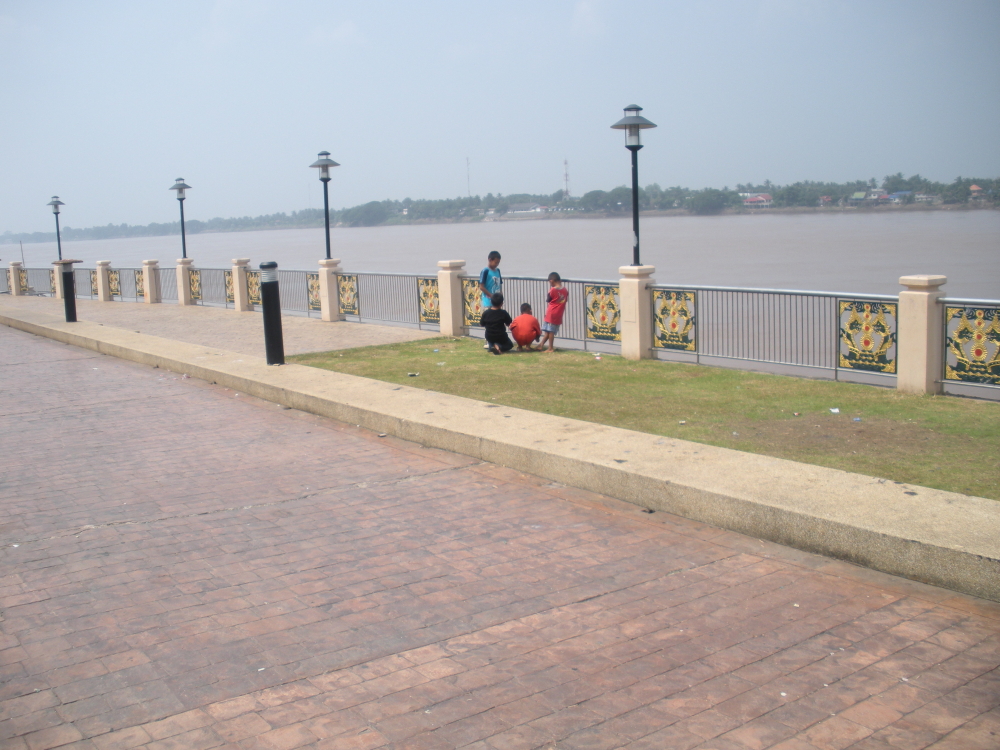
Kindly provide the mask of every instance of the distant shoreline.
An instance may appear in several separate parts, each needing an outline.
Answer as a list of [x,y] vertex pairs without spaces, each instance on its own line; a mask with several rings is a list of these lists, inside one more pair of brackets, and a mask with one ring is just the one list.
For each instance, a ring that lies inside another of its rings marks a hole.
[[[944,211],[969,213],[984,211],[1000,211],[1000,207],[991,205],[947,204],[911,204],[886,206],[814,206],[773,207],[760,209],[728,208],[712,214],[696,214],[686,209],[652,210],[640,211],[640,217],[674,217],[713,218],[723,216],[802,215],[854,214],[861,215],[936,212]],[[375,226],[347,227],[339,223],[330,229],[374,229],[390,227],[451,224],[466,224],[533,221],[587,220],[606,219],[631,219],[631,212],[605,212],[556,211],[510,215],[465,217],[453,219],[424,219],[397,221],[391,220]],[[248,227],[244,229],[213,229],[197,231],[188,230],[188,235],[225,234],[322,228],[322,223],[299,226]],[[159,237],[180,236],[178,231],[161,234],[140,234],[101,238],[73,239],[62,238],[64,242],[85,242]],[[28,240],[5,240],[0,236],[0,245],[16,245],[20,241],[26,244],[38,244],[56,241],[54,236],[50,239]]]

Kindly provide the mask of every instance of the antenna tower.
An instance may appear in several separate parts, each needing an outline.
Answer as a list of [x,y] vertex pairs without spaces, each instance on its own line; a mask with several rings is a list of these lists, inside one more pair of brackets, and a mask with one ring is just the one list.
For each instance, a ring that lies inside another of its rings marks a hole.
[[568,160],[564,159],[564,191],[563,200],[567,200],[570,196],[569,185]]

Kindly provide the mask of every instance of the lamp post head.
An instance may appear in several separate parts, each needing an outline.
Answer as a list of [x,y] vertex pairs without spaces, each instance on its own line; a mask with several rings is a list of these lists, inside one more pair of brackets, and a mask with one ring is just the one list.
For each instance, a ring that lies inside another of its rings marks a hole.
[[184,182],[183,178],[176,178],[175,184],[168,189],[178,192],[176,196],[179,201],[185,200],[185,190],[191,188]]
[[645,129],[658,127],[653,123],[639,114],[642,110],[640,106],[633,104],[624,108],[625,117],[620,120],[611,126],[612,129],[626,130],[626,147],[631,149],[633,148],[637,149],[642,147],[640,137],[640,130]]
[[65,204],[59,200],[58,196],[53,196],[51,201],[47,205],[51,207],[53,213],[57,215],[60,213],[59,207]]
[[326,151],[319,152],[317,161],[310,165],[311,168],[316,168],[320,169],[319,178],[322,182],[327,182],[331,179],[329,171],[331,167],[336,167],[341,165],[329,158],[330,153]]

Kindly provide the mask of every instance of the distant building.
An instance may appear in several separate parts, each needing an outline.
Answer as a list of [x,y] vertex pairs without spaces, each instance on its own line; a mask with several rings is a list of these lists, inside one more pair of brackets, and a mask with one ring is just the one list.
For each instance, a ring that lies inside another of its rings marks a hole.
[[918,193],[914,197],[915,202],[920,203],[932,203],[937,201],[938,197],[930,195]]
[[771,195],[766,193],[757,193],[753,194],[747,194],[743,201],[744,207],[753,208],[767,208],[772,206],[773,199]]
[[518,203],[509,205],[508,213],[532,213],[543,212],[547,209],[539,204],[535,203]]
[[867,193],[864,191],[859,191],[852,194],[848,200],[849,203],[853,205],[858,205],[864,202],[867,198]]
[[833,200],[831,196],[821,196],[818,200],[818,206],[828,206],[832,204]]

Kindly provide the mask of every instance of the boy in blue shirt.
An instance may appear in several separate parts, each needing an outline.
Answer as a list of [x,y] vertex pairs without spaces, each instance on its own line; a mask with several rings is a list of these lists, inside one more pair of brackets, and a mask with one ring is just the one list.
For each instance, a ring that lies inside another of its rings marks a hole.
[[[492,305],[492,296],[502,292],[502,276],[498,268],[501,258],[501,254],[495,250],[488,253],[488,264],[482,271],[479,278],[479,290],[482,296],[482,309],[485,313]],[[485,344],[484,348],[488,349],[490,344]]]

